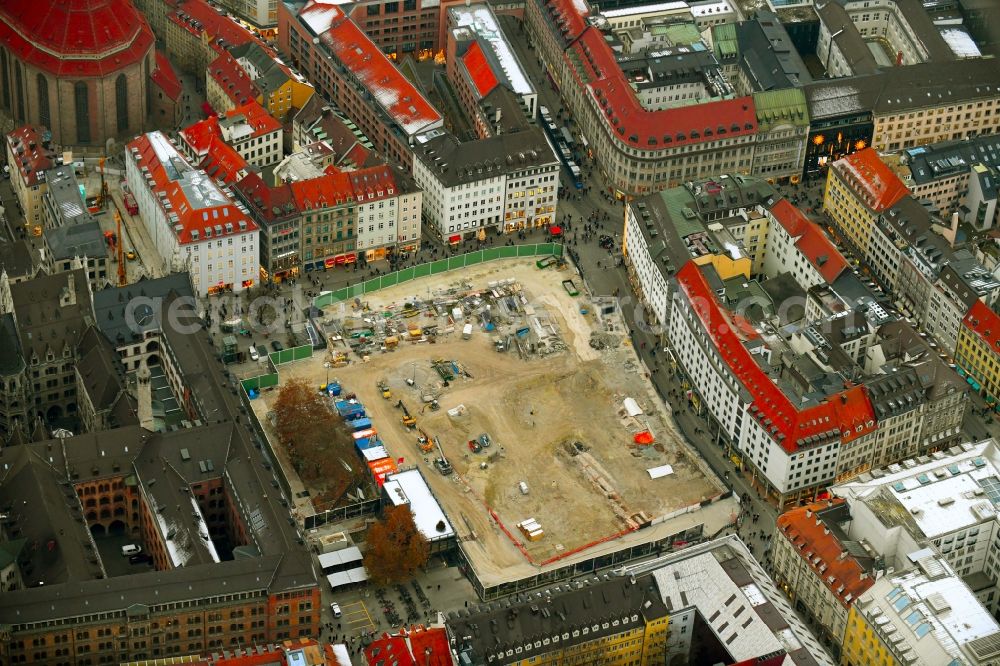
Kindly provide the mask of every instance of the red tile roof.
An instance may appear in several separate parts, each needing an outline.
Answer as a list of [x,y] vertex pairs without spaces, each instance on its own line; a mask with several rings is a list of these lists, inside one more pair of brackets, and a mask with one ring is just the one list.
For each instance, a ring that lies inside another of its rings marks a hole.
[[191,150],[196,155],[203,156],[208,150],[209,146],[215,137],[221,136],[221,130],[217,116],[213,115],[208,117],[180,130],[179,135],[181,139]]
[[688,262],[677,274],[676,278],[722,359],[751,395],[750,416],[758,419],[764,427],[786,451],[793,452],[809,443],[802,440],[816,436],[826,436],[829,431],[836,431],[842,441],[850,441],[876,429],[874,412],[863,386],[850,387],[823,402],[800,410],[759,366],[743,343],[761,337],[754,331],[739,327],[730,314],[722,309],[699,268],[694,262]]
[[[127,145],[128,159],[137,159],[137,168],[146,167],[153,182],[150,188],[155,192],[162,192],[171,205],[170,213],[177,217],[171,224],[182,226],[178,236],[179,243],[203,242],[207,237],[206,228],[213,229],[211,239],[257,230],[256,225],[205,173],[192,167],[161,132],[153,132],[139,136]],[[198,191],[201,199],[190,197],[188,192]],[[224,226],[228,223],[232,223],[232,231],[227,233]],[[197,242],[191,235],[196,230],[200,236]],[[217,225],[222,227],[222,234],[213,231]],[[170,163],[170,173],[164,166],[165,161]],[[240,228],[240,222],[245,223],[245,229]],[[183,185],[195,185],[188,188]]]
[[260,97],[261,93],[239,63],[229,53],[224,51],[209,65],[208,72],[210,76],[233,103],[238,106],[246,104]]
[[268,113],[266,109],[254,100],[246,104],[235,108],[225,113],[226,118],[232,118],[236,116],[242,115],[246,123],[252,128],[251,139],[283,130],[280,122]]
[[393,172],[388,166],[382,165],[344,172],[331,165],[327,168],[322,176],[290,183],[296,205],[302,210],[329,207],[352,201],[362,202],[375,201],[400,194]]
[[474,41],[461,59],[480,98],[484,97],[498,85],[498,80],[478,41]]
[[230,47],[240,45],[252,41],[259,41],[253,34],[234,20],[220,13],[203,0],[186,0],[178,5],[176,11],[168,15],[168,19],[199,35],[203,32],[207,33],[210,39],[214,42],[220,38]]
[[263,180],[259,174],[253,173],[247,176],[234,185],[234,189],[238,191],[246,205],[256,212],[257,219],[261,219],[268,223],[299,213],[291,185],[286,183],[276,186],[270,186]]
[[46,170],[54,167],[56,155],[52,149],[43,147],[43,139],[47,132],[44,127],[28,125],[14,130],[6,135],[9,150],[15,157],[15,163],[10,165],[12,169],[19,172],[22,182],[29,186],[34,186],[42,180],[39,175]]
[[367,663],[373,666],[377,664],[393,664],[397,666],[452,666],[453,662],[450,656],[448,638],[445,629],[440,627],[425,628],[421,626],[415,626],[410,632],[404,629],[397,635],[384,634],[364,648],[364,656]]
[[786,199],[782,199],[771,209],[771,213],[793,239],[797,239],[795,246],[810,262],[827,283],[832,283],[847,267],[847,261],[818,225],[811,221],[796,207]]
[[214,179],[232,185],[245,176],[249,171],[249,166],[246,160],[241,156],[237,150],[228,144],[220,137],[216,137],[211,140],[205,155],[198,166]]
[[869,208],[875,212],[881,212],[893,206],[910,192],[901,180],[880,158],[877,152],[871,148],[866,148],[844,157],[834,164],[840,174],[845,175],[855,192],[864,199]]
[[994,354],[1000,354],[1000,316],[982,301],[976,300],[962,321],[962,326],[981,339]]
[[829,502],[825,501],[787,511],[777,518],[777,527],[780,534],[791,543],[795,551],[807,564],[816,578],[829,588],[840,603],[846,608],[874,584],[873,578],[866,573],[864,568],[831,531],[827,530],[822,522],[817,516],[817,512],[845,503],[841,497]]
[[299,15],[300,21],[319,17],[319,6],[323,7],[324,26],[328,20],[330,28],[321,34],[320,38],[343,65],[373,97],[383,109],[406,134],[412,135],[442,121],[442,116],[355,23],[346,16],[340,7],[311,0]]
[[556,27],[558,33],[561,37],[564,44],[568,44],[577,38],[587,27],[586,17],[590,15],[590,9],[585,0],[546,0],[545,5],[550,20]]
[[340,164],[350,165],[356,168],[362,167],[367,161],[371,155],[371,151],[360,143],[355,143],[340,159]]
[[382,637],[375,640],[365,647],[363,653],[367,664],[374,666],[380,663],[396,666],[415,666],[415,662],[404,637],[383,635]]
[[617,135],[618,140],[638,149],[656,150],[746,135],[755,135],[758,125],[753,99],[751,96],[652,111],[644,108],[617,62],[615,56],[600,30],[590,26],[566,52],[565,57],[579,85],[588,89],[593,101],[600,108],[605,120]]
[[420,666],[452,666],[453,662],[450,657],[448,637],[444,628],[427,628],[415,627],[409,634],[411,651]]
[[146,21],[129,0],[3,0],[0,4],[0,44],[24,61],[58,76],[73,77],[90,77],[108,75],[143,60],[153,48],[155,39]]
[[182,93],[182,86],[172,65],[169,60],[162,51],[157,50],[155,56],[156,68],[151,75],[151,79],[170,99],[177,101]]
[[306,180],[291,182],[291,186],[295,204],[301,210],[330,207],[353,201],[354,194],[351,182],[346,173],[342,172],[333,172],[319,177]]

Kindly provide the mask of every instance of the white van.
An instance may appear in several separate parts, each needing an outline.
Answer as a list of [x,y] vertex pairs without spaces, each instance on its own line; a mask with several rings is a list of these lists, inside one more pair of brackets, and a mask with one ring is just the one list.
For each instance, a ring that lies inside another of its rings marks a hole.
[[121,547],[121,552],[123,556],[131,556],[139,554],[142,552],[141,546],[134,544],[128,544]]
[[249,349],[249,353],[251,360],[255,361],[259,361],[260,355],[256,347],[251,345]]

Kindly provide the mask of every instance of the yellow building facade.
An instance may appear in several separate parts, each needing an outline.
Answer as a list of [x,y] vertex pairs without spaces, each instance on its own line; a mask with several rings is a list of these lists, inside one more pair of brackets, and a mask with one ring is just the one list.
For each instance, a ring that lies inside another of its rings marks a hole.
[[909,193],[904,183],[880,158],[874,150],[867,148],[847,156],[834,163],[829,170],[823,200],[823,207],[843,236],[865,257],[871,256],[873,231],[878,217]]
[[643,626],[619,633],[606,636],[514,662],[518,666],[588,666],[592,665],[615,666],[650,666],[664,663],[669,623],[669,615],[661,618],[648,619]]
[[865,616],[858,612],[856,607],[852,606],[849,613],[842,647],[841,660],[841,666],[896,666],[897,662],[878,634],[868,622]]
[[988,403],[996,403],[1000,394],[1000,317],[982,301],[976,301],[963,319],[959,329],[955,357],[957,369],[974,389],[986,398]]

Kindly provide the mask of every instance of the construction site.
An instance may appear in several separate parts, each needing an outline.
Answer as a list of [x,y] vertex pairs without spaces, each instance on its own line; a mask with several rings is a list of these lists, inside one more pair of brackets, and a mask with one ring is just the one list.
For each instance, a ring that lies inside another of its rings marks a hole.
[[[692,453],[675,428],[669,410],[656,394],[630,342],[615,306],[581,294],[572,271],[545,261],[513,260],[482,265],[417,280],[325,308],[320,322],[329,345],[324,354],[280,367],[281,379],[301,378],[321,388],[334,381],[362,403],[380,445],[403,466],[418,466],[457,531],[462,552],[482,591],[577,562],[654,543],[660,552],[722,528],[738,510],[719,479]],[[252,403],[262,421],[278,392],[269,392]]]

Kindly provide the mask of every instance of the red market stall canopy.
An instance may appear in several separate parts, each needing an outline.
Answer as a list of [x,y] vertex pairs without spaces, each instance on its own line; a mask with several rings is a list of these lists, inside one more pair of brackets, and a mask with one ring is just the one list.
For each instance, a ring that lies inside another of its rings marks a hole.
[[552,237],[558,237],[562,235],[562,231],[561,226],[555,225],[549,228],[549,232]]
[[383,458],[382,460],[368,461],[368,466],[378,486],[381,487],[384,483],[386,476],[397,471],[397,466],[394,458]]
[[634,437],[634,442],[638,444],[645,445],[652,444],[655,440],[654,436],[648,431],[643,431],[638,433]]

